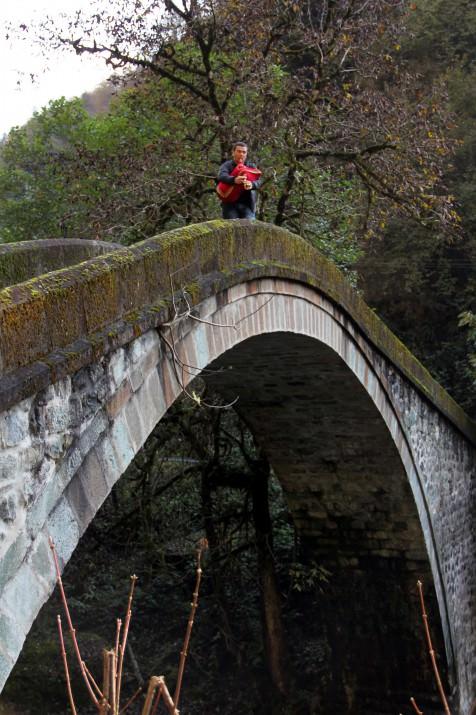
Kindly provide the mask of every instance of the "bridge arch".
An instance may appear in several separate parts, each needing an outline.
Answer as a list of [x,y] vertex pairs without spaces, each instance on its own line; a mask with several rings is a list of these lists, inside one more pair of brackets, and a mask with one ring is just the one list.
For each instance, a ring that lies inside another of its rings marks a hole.
[[[195,373],[212,368],[205,379],[244,411],[281,481],[299,529],[341,562],[359,566],[366,559],[403,559],[414,573],[428,555],[436,588],[449,663],[455,675],[461,713],[467,714],[474,694],[474,657],[471,634],[475,618],[474,594],[471,590],[471,495],[474,491],[474,428],[453,402],[351,291],[334,268],[300,240],[279,229],[243,222],[213,222],[145,242],[135,250],[118,251],[113,258],[94,261],[20,286],[12,303],[5,300],[3,319],[22,328],[25,311],[40,295],[45,316],[54,304],[65,309],[80,305],[89,331],[86,337],[45,330],[28,342],[29,362],[2,346],[5,411],[2,418],[4,457],[21,453],[24,478],[5,503],[6,520],[0,613],[4,633],[2,671],[5,678],[38,609],[52,588],[53,576],[47,548],[47,534],[52,534],[65,562],[100,505],[155,425]],[[170,324],[175,310],[161,302],[171,292],[170,287],[187,289],[194,308]],[[140,269],[152,264],[161,281],[150,301],[138,279]],[[18,598],[28,585],[29,596],[18,613]],[[299,426],[291,440],[288,428],[290,417]],[[40,443],[49,447],[41,455],[32,454]],[[102,317],[91,297],[102,301]],[[123,293],[116,285],[127,277]]]

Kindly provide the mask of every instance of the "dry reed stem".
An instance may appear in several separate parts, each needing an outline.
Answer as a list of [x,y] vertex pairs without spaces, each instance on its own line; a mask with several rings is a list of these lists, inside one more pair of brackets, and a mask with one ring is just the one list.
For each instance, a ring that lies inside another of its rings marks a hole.
[[60,615],[57,615],[57,620],[59,635],[61,650],[65,672],[66,681],[67,685],[67,690],[71,708],[73,715],[77,715],[77,713],[75,705],[72,691],[66,651],[65,649],[64,642],[61,620]]
[[111,678],[110,671],[110,661],[108,652],[105,648],[103,651],[103,705],[104,708],[104,703],[108,703],[110,695],[110,682]]
[[[115,645],[116,667],[117,670],[117,663],[119,655],[120,632],[121,631],[122,621],[121,619],[116,619],[116,636]],[[116,674],[116,678],[117,676],[117,671]]]
[[424,715],[422,711],[419,709],[414,698],[412,697],[411,696],[410,701],[417,715]]
[[167,687],[163,676],[152,676],[149,681],[149,684],[146,699],[142,710],[141,715],[154,715],[157,709],[160,699],[163,697],[164,702],[170,715],[179,715],[179,711],[176,707]]
[[163,698],[167,708],[169,711],[170,715],[179,715],[179,711],[170,694],[163,676],[159,676],[159,680],[161,684],[161,695]]
[[152,708],[151,715],[156,715],[160,702],[163,692],[163,686],[162,683],[157,692],[156,698]]
[[441,700],[445,711],[445,715],[451,715],[451,714],[441,680],[436,660],[435,652],[433,648],[429,627],[422,586],[422,582],[418,580],[417,584],[419,592],[422,615],[429,652],[438,689]]
[[76,637],[76,632],[73,625],[61,577],[58,559],[54,543],[51,537],[49,537],[49,543],[51,551],[52,551],[57,580],[61,595],[63,606],[67,620],[69,629],[78,663],[85,683],[91,698],[96,707],[99,709],[99,702],[91,687],[88,677],[85,670],[85,665],[81,655]]
[[194,621],[194,617],[198,604],[198,596],[202,572],[201,565],[201,560],[202,552],[208,548],[208,541],[204,538],[199,541],[197,552],[197,560],[196,583],[191,606],[190,616],[188,622],[183,648],[181,652],[177,682],[173,700],[176,709],[178,707],[182,682],[185,665],[191,633]]
[[122,643],[119,647],[119,661],[117,675],[116,695],[117,699],[117,704],[116,711],[114,711],[114,715],[118,715],[118,708],[120,700],[121,688],[122,684],[123,664],[127,640],[132,611],[131,609],[135,585],[138,577],[132,574],[130,578],[131,582],[126,615],[124,623],[124,627]]
[[[89,693],[100,715],[105,715],[110,712],[114,715],[120,715],[126,711],[142,691],[142,686],[137,690],[122,709],[120,709],[120,694],[123,670],[123,664],[132,612],[132,603],[137,576],[132,574],[122,640],[121,644],[120,639],[122,623],[121,619],[116,619],[116,636],[114,649],[103,651],[103,686],[102,691],[82,659],[61,577],[58,559],[54,543],[50,536],[49,542],[53,557],[57,580],[75,652],[81,672]],[[188,624],[180,659],[179,670],[174,700],[171,696],[163,676],[154,676],[150,678],[146,699],[142,711],[142,715],[155,715],[162,698],[170,715],[180,715],[177,708],[195,613],[198,606],[198,598],[202,572],[201,565],[202,552],[209,547],[206,538],[200,540],[197,550],[197,560],[196,581]],[[73,715],[77,715],[73,696],[60,615],[57,619],[61,650],[66,677],[68,695]],[[93,687],[98,696],[94,694]]]
[[105,649],[103,652],[103,687],[104,699],[107,704],[107,708],[106,713],[109,709],[115,714],[117,709],[116,702],[116,672],[115,651]]
[[102,692],[99,686],[96,682],[93,676],[87,667],[86,663],[83,660],[83,662],[85,669],[86,674],[89,679],[90,682],[96,691],[98,695],[99,698],[102,698],[103,696]]
[[150,715],[153,702],[157,687],[159,684],[159,680],[156,676],[152,676],[149,681],[149,683],[141,715]]
[[110,695],[109,699],[111,707],[113,713],[118,713],[119,707],[119,702],[117,698],[116,687],[117,662],[116,659],[115,650],[109,651],[110,669]]

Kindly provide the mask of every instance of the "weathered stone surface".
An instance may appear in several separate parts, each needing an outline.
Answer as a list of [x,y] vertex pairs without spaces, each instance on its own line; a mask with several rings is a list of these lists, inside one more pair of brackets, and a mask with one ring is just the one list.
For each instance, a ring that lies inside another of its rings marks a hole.
[[[474,513],[475,471],[474,426],[352,293],[336,272],[299,241],[289,248],[290,234],[237,222],[235,227],[220,222],[193,229],[174,244],[173,235],[164,236],[162,248],[157,242],[125,251],[120,270],[112,277],[110,259],[93,261],[91,273],[66,272],[60,280],[45,277],[39,286],[18,288],[16,302],[0,305],[1,320],[11,328],[42,294],[42,310],[52,294],[61,305],[61,286],[80,295],[88,327],[102,330],[75,354],[52,360],[48,370],[18,372],[36,388],[26,396],[20,382],[7,375],[5,409],[0,416],[0,556],[0,614],[9,648],[2,643],[0,622],[0,651],[11,666],[31,621],[53,584],[47,546],[48,533],[55,539],[62,564],[68,559],[85,528],[158,421],[191,377],[204,368],[221,369],[206,379],[243,412],[281,480],[296,527],[311,546],[314,557],[335,571],[336,603],[344,599],[350,582],[361,599],[383,597],[382,608],[389,606],[393,591],[411,602],[409,621],[393,624],[392,647],[409,650],[417,626],[411,586],[417,575],[434,580],[451,673],[456,687],[455,713],[466,715],[476,694],[476,589]],[[167,317],[162,306],[127,319],[123,310],[141,308],[138,302],[163,300],[170,276],[161,252],[171,261],[184,261],[179,284],[193,284],[194,315],[162,330],[169,343],[173,335],[176,353],[187,367],[181,376],[156,328]],[[11,607],[17,594],[31,576],[31,596],[19,611],[18,637],[11,636]],[[29,360],[39,356],[45,345],[60,339],[51,335],[27,344]],[[3,367],[14,370],[16,355],[2,342]],[[363,616],[361,638],[372,636],[373,621]],[[346,645],[344,628],[340,647],[355,659],[356,646]],[[247,263],[258,249],[263,251],[263,263]],[[364,686],[368,675],[354,662]],[[337,605],[334,612],[345,622],[347,615]],[[130,268],[131,284],[122,289]],[[1,663],[0,674],[9,670]]]
[[0,288],[10,286],[54,270],[62,268],[68,265],[74,265],[95,256],[108,253],[122,246],[118,244],[108,243],[94,240],[74,239],[43,239],[0,245]]

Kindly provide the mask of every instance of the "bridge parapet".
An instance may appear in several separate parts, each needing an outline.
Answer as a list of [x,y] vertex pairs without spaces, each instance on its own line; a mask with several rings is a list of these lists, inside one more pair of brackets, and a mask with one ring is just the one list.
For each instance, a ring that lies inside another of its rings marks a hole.
[[338,269],[302,239],[286,230],[259,222],[215,220],[174,230],[113,253],[0,290],[0,409],[77,370],[97,355],[104,354],[168,319],[171,314],[170,292],[186,288],[194,305],[240,281],[283,276],[315,287],[344,311],[368,338],[409,380],[469,438],[476,443],[476,426],[425,368],[364,302]]
[[93,240],[73,239],[40,239],[16,243],[0,244],[0,289],[20,283],[49,272],[73,265],[97,256],[105,254],[122,247],[122,245]]

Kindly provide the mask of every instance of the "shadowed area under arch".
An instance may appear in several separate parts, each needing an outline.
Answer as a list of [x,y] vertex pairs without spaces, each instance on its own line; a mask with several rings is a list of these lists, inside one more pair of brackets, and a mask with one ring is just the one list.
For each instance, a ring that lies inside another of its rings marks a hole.
[[311,558],[329,570],[329,581],[320,600],[320,611],[308,615],[308,626],[328,651],[327,689],[318,705],[321,712],[374,712],[399,701],[408,701],[408,693],[434,692],[428,673],[416,588],[417,577],[429,585],[432,579],[418,512],[400,453],[382,416],[366,390],[339,355],[324,343],[291,333],[277,332],[247,339],[210,364],[206,382],[227,401],[237,400],[235,407],[248,424],[281,482],[303,548]]

